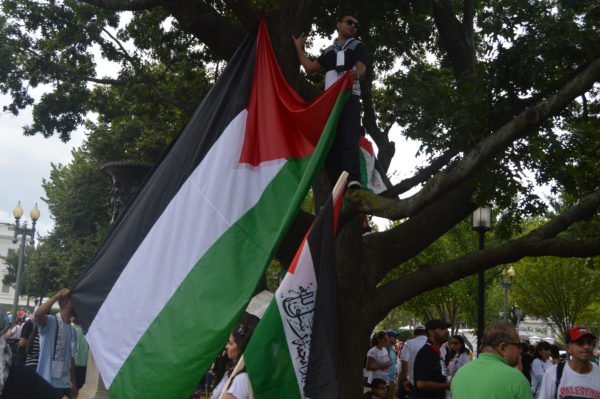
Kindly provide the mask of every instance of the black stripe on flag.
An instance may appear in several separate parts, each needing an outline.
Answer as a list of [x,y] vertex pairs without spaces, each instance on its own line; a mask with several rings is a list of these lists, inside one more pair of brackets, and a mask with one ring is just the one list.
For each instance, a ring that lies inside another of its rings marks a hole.
[[248,104],[252,83],[256,51],[257,25],[240,46],[226,68],[213,87],[195,111],[190,120],[177,136],[150,174],[141,188],[113,227],[94,257],[89,267],[72,290],[71,296],[74,302],[75,310],[85,333],[123,270],[141,243],[182,185],[200,163],[228,125]]
[[[340,207],[334,207],[331,196],[321,210],[308,236],[308,242],[317,278],[317,290],[308,364],[304,390],[305,396],[314,399],[335,399],[339,397],[339,346],[337,322],[336,273],[334,225],[334,214]],[[341,201],[341,194],[337,201]]]

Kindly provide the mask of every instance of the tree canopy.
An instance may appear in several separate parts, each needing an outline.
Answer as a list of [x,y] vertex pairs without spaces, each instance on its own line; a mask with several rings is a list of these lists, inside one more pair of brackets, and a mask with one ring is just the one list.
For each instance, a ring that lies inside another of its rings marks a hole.
[[[420,152],[428,158],[426,163],[381,196],[359,191],[348,194],[342,217],[344,225],[337,239],[339,298],[345,302],[338,318],[348,349],[343,352],[342,396],[349,397],[357,390],[365,336],[390,310],[428,290],[447,285],[485,269],[531,257],[543,256],[587,258],[600,255],[600,237],[594,225],[600,203],[599,89],[600,71],[600,3],[592,0],[544,0],[533,2],[514,0],[346,1],[328,0],[3,0],[0,24],[0,90],[13,98],[3,109],[14,113],[33,105],[34,122],[25,129],[25,134],[59,135],[65,141],[76,127],[84,125],[88,136],[85,146],[77,152],[72,165],[57,166],[45,186],[56,227],[47,239],[73,270],[80,270],[107,229],[108,181],[95,169],[104,162],[119,159],[154,161],[187,118],[246,34],[264,11],[277,58],[289,82],[307,99],[317,93],[319,78],[301,74],[290,35],[303,33],[331,35],[337,14],[352,14],[360,21],[359,39],[365,43],[373,60],[362,84],[363,126],[376,143],[381,164],[391,172],[396,146],[389,133],[394,130],[421,143]],[[404,266],[484,203],[493,203],[496,215],[496,242],[480,252],[471,248],[442,259],[431,259],[413,268]],[[362,213],[399,221],[392,229],[362,237]],[[533,189],[543,183],[567,199],[560,209],[550,211]],[[524,232],[522,219],[542,215],[546,221],[535,229]],[[29,89],[43,84],[50,89],[40,99],[33,99]],[[93,217],[79,219],[79,201],[87,201]],[[301,213],[296,227],[306,226],[307,214]],[[318,203],[322,187],[315,186],[315,197]],[[107,64],[117,71],[109,75]]]

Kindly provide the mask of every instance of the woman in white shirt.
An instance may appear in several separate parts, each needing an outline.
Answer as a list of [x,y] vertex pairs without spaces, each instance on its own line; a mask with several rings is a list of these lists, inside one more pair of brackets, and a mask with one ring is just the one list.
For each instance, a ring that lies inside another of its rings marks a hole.
[[459,335],[455,335],[450,338],[449,343],[451,349],[450,356],[451,354],[451,359],[448,365],[449,377],[454,376],[460,367],[470,362],[470,352],[468,348],[466,348],[464,338]]
[[241,324],[233,330],[226,345],[227,356],[231,361],[230,367],[219,383],[215,388],[210,399],[218,399],[223,391],[227,392],[223,395],[223,399],[249,399],[251,391],[249,377],[244,367],[241,372],[236,375],[229,382],[229,377],[237,364],[250,338],[252,331],[245,325]]
[[531,380],[532,390],[534,395],[536,399],[538,398],[541,385],[544,374],[547,369],[552,366],[552,362],[549,360],[550,356],[550,344],[545,341],[540,341],[536,346],[536,348],[533,363],[532,361],[530,376],[531,374]]
[[391,364],[387,347],[388,343],[388,337],[386,333],[382,331],[375,334],[372,338],[372,348],[368,351],[366,364],[365,368],[370,372],[369,381],[368,381],[370,385],[375,378],[383,379],[381,380],[388,382],[388,369]]

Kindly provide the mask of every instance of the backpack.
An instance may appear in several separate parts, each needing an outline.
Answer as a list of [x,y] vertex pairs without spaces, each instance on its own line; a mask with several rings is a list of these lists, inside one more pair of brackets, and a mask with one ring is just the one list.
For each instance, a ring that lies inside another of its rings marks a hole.
[[33,350],[33,343],[35,339],[39,333],[38,328],[38,324],[34,322],[34,326],[28,340],[26,348],[26,355],[31,355]]
[[563,373],[566,362],[561,362],[557,364],[556,374],[555,393],[555,399],[559,398],[558,397],[558,389]]

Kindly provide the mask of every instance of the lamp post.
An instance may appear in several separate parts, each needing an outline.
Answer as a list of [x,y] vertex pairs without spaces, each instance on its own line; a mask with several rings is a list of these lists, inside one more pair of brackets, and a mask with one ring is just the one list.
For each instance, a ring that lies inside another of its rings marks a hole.
[[[473,230],[477,231],[479,235],[479,250],[483,250],[485,247],[485,232],[492,229],[491,220],[491,207],[486,205],[475,210],[473,214]],[[484,279],[485,275],[485,271],[483,270],[478,273],[478,310],[477,333],[477,352],[479,353],[484,327],[485,283]]]
[[500,279],[500,285],[504,290],[504,312],[503,319],[506,320],[508,319],[509,310],[508,301],[508,293],[512,288],[512,281],[515,274],[515,270],[511,265],[510,268],[503,270]]
[[18,243],[18,236],[21,235],[21,244],[19,250],[18,264],[15,287],[15,291],[12,314],[14,322],[16,319],[17,311],[22,282],[22,274],[24,266],[25,256],[25,245],[27,240],[27,236],[31,236],[29,242],[32,246],[34,243],[35,227],[36,223],[40,216],[40,212],[36,204],[30,212],[30,216],[32,221],[32,227],[27,229],[27,222],[24,220],[22,228],[20,225],[20,220],[23,215],[23,210],[19,202],[13,211],[13,215],[15,218],[15,225],[13,243]]

